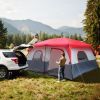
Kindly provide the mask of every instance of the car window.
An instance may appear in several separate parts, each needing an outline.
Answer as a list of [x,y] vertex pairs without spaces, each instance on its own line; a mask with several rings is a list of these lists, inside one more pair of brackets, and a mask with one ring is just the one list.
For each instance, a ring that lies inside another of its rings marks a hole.
[[8,58],[12,57],[16,57],[16,54],[13,52],[3,52],[3,55]]

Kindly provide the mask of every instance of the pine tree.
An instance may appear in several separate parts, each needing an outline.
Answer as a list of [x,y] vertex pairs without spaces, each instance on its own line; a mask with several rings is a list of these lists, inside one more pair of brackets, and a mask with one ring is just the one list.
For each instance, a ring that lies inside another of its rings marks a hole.
[[73,38],[76,40],[78,40],[78,35],[76,33],[74,36],[73,34]]
[[7,28],[4,27],[4,25],[0,19],[0,48],[5,48],[6,47],[7,35]]
[[13,44],[13,34],[9,34],[8,36],[7,34],[7,46],[9,46],[12,42]]
[[83,39],[81,35],[79,35],[78,38],[78,40],[83,41]]
[[29,43],[32,39],[32,38],[31,34],[27,34],[26,37],[26,43]]
[[84,29],[87,34],[87,39],[86,40],[89,44],[90,42],[95,49],[100,43],[100,0],[88,0],[87,3],[87,8],[85,12],[85,18],[83,22],[84,24]]

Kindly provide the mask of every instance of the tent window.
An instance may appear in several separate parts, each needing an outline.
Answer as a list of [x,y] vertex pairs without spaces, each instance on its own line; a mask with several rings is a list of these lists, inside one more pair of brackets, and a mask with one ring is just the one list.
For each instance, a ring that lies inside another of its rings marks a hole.
[[33,59],[38,60],[42,59],[42,52],[40,51],[36,51],[34,54],[34,55]]
[[78,62],[83,62],[88,60],[86,53],[83,51],[79,51],[78,54]]

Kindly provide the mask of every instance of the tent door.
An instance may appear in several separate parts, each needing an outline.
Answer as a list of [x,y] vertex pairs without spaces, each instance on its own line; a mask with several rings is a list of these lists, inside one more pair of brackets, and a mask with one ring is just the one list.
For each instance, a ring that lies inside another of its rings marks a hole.
[[56,65],[56,61],[59,61],[59,59],[61,55],[61,54],[63,51],[64,50],[56,49],[51,49],[50,57],[48,69],[48,73],[52,75],[57,75],[58,71],[58,67],[59,67],[57,63]]
[[34,53],[33,58],[31,62],[29,62],[30,69],[37,72],[44,72],[44,62],[42,61],[43,55],[42,51],[38,50]]

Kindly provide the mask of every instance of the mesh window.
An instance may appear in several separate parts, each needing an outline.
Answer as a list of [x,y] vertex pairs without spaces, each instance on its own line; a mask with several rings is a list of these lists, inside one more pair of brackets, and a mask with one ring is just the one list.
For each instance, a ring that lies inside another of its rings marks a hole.
[[42,59],[42,52],[40,51],[36,51],[33,58],[36,60],[38,60]]
[[78,54],[78,62],[88,61],[86,60],[88,60],[87,56],[84,51],[79,51]]

